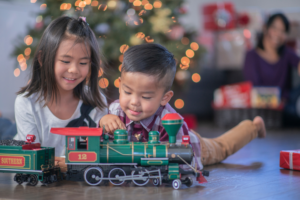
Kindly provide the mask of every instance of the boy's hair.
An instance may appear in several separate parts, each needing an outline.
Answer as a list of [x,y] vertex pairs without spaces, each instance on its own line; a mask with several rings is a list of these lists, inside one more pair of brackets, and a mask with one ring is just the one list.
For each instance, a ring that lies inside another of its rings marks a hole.
[[169,52],[166,48],[161,45],[157,44],[142,44],[140,45],[132,46],[125,52],[122,65],[121,73],[126,72],[138,72],[157,77],[158,82],[162,82],[165,88],[166,86],[166,91],[170,90],[175,76],[176,70],[176,62],[172,53]]
[[102,110],[106,106],[101,97],[100,89],[98,85],[98,72],[100,69],[100,53],[97,40],[93,32],[86,22],[80,18],[76,19],[66,16],[62,16],[52,21],[45,30],[40,40],[33,58],[31,77],[31,80],[28,85],[22,88],[18,93],[19,94],[27,92],[26,97],[28,97],[34,93],[38,93],[38,100],[45,100],[45,104],[51,100],[57,101],[59,95],[54,72],[55,58],[58,48],[62,40],[76,36],[76,43],[84,42],[86,48],[90,48],[91,55],[89,55],[91,59],[91,68],[88,77],[75,87],[73,91],[75,96],[83,100],[83,103],[96,107]]

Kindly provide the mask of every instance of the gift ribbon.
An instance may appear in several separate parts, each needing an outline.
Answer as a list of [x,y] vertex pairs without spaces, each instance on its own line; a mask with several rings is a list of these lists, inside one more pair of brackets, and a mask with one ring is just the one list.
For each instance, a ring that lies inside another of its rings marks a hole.
[[293,153],[291,150],[289,153],[289,159],[290,169],[293,169]]

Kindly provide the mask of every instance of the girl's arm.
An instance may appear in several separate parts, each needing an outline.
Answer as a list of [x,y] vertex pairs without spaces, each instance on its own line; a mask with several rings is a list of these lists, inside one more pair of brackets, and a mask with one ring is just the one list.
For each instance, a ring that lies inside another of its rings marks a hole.
[[15,116],[17,128],[17,134],[14,139],[22,140],[26,140],[27,133],[28,134],[35,135],[36,137],[36,142],[42,142],[40,137],[38,133],[36,122],[34,117],[33,112],[32,106],[29,99],[20,95],[18,95],[15,101]]

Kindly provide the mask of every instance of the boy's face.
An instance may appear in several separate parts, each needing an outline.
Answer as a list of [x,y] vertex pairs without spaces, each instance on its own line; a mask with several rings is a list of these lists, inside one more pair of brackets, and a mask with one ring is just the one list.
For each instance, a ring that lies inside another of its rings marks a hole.
[[122,109],[130,120],[135,121],[140,121],[153,115],[154,115],[157,110],[161,105],[163,106],[167,104],[173,95],[172,91],[165,92],[165,87],[161,84],[162,80],[158,83],[157,77],[137,72],[122,72],[120,79],[119,77],[120,82],[119,91],[120,94],[119,99],[120,105]]

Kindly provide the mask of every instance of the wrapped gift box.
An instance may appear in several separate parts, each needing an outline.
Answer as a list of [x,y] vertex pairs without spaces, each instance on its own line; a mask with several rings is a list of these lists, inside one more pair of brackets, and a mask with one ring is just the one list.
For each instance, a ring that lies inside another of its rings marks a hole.
[[299,170],[300,170],[300,150],[283,150],[285,151],[280,151],[280,167],[288,169]]

